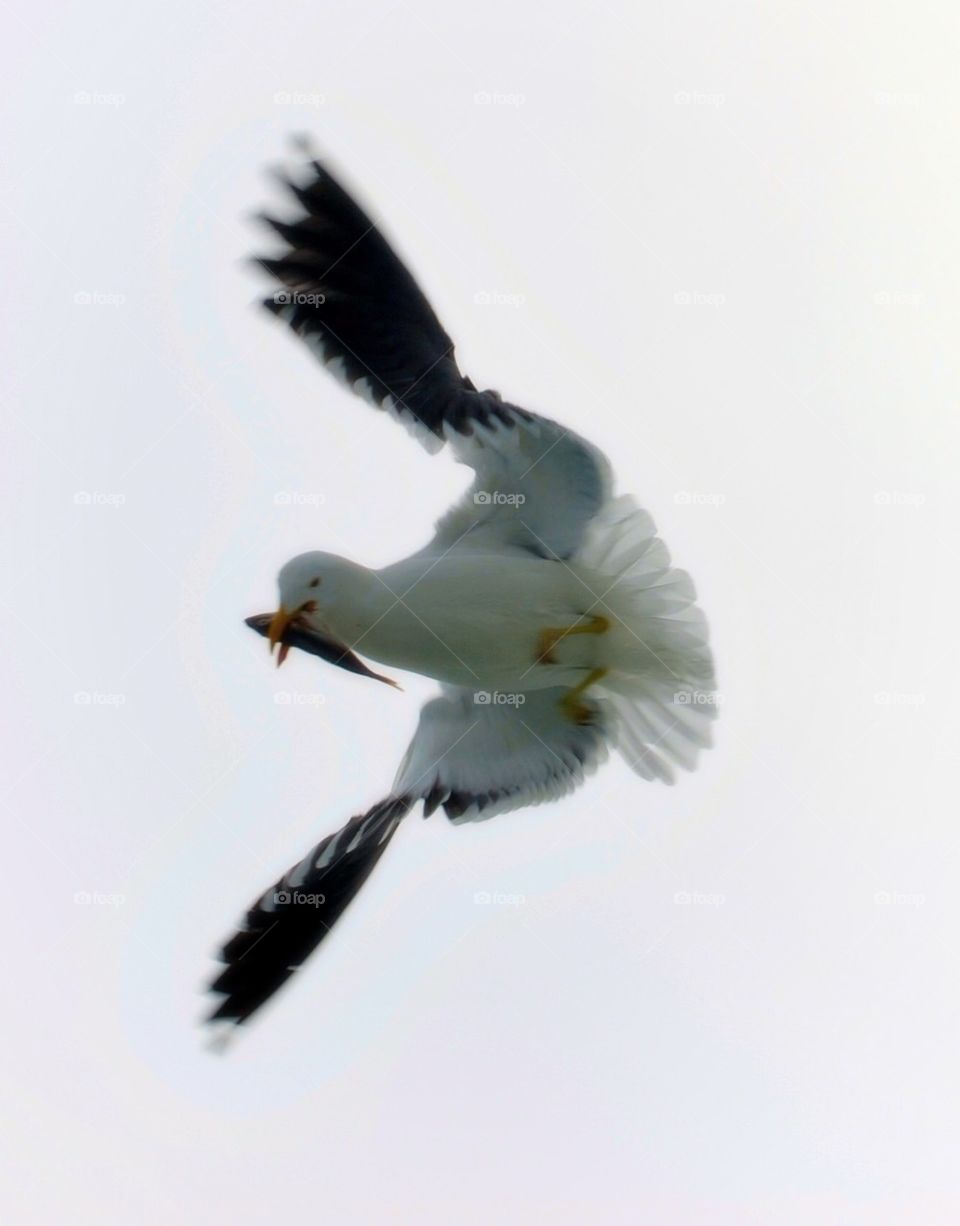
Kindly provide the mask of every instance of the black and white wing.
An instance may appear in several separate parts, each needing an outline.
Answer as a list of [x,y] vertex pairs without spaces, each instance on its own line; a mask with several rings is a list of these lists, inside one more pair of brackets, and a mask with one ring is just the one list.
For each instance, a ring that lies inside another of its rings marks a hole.
[[[448,443],[456,458],[476,470],[474,487],[441,521],[426,554],[455,548],[529,552],[547,558],[568,558],[585,544],[591,523],[609,500],[610,476],[605,458],[591,445],[551,421],[503,401],[496,392],[481,392],[457,369],[452,344],[417,285],[376,226],[323,165],[310,160],[305,180],[288,185],[303,209],[292,221],[265,219],[286,245],[281,253],[258,262],[282,287],[264,303],[302,339],[333,374],[364,398],[398,418],[434,451]],[[221,998],[209,1020],[237,1024],[247,1021],[291,976],[328,933],[378,862],[403,817],[421,800],[426,816],[440,807],[453,822],[465,822],[558,798],[574,790],[605,757],[617,734],[616,712],[607,700],[580,699],[587,717],[577,723],[563,709],[561,689],[545,689],[509,697],[445,686],[439,696],[426,704],[390,796],[322,841],[254,903],[220,954],[225,965],[211,988]],[[300,634],[283,643],[330,659],[335,647],[323,640]],[[371,675],[361,663],[340,653],[334,662]],[[263,634],[263,617],[249,622]]]
[[586,526],[610,495],[608,462],[596,448],[556,423],[503,401],[498,392],[480,391],[458,370],[452,343],[417,284],[378,228],[323,163],[309,160],[302,181],[283,180],[302,208],[292,220],[262,218],[285,244],[279,253],[256,261],[281,287],[263,301],[268,310],[286,323],[335,377],[363,398],[401,420],[432,451],[449,442],[456,458],[474,468],[478,478],[464,500],[439,522],[437,537],[428,550],[442,551],[454,545],[467,548],[515,548],[548,557],[568,558],[581,542]]
[[526,695],[521,706],[496,704],[491,695],[445,686],[443,695],[425,704],[415,736],[400,767],[391,796],[324,839],[253,903],[236,931],[219,953],[224,966],[209,989],[220,997],[207,1021],[236,1025],[245,1022],[287,982],[330,931],[374,869],[404,816],[422,799],[425,817],[440,807],[453,822],[466,822],[558,798],[572,791],[606,756],[610,725],[602,708],[595,705],[591,721],[579,725],[560,715],[559,690],[544,690]]
[[[614,730],[609,711],[600,703],[588,703],[592,715],[587,723],[574,723],[561,708],[562,690],[553,688],[508,696],[444,685],[442,695],[424,704],[418,727],[394,781],[393,792],[413,803],[422,798],[426,817],[442,806],[447,817],[457,823],[489,818],[514,809],[555,800],[573,791],[606,757]],[[496,701],[509,696],[511,702]]]
[[411,804],[393,796],[352,819],[335,833],[325,838],[252,904],[234,936],[220,949],[220,960],[226,964],[209,989],[221,998],[206,1020],[239,1024],[250,1018],[293,974],[329,932],[374,869]]
[[252,904],[234,936],[221,948],[220,959],[226,964],[209,989],[221,997],[208,1020],[238,1024],[246,1021],[283,986],[327,935],[375,867],[404,816],[421,800],[425,817],[440,807],[454,823],[483,819],[518,808],[560,798],[575,789],[607,756],[612,727],[608,712],[599,704],[591,705],[592,719],[580,725],[561,715],[559,690],[548,689],[524,695],[522,705],[496,703],[494,695],[446,686],[442,695],[426,703],[389,797],[322,841]]

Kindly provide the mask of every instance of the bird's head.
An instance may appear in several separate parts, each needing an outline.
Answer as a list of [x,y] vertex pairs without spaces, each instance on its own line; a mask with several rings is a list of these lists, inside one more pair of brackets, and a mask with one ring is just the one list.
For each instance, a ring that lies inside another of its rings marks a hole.
[[[363,569],[336,555],[315,551],[297,556],[284,565],[278,575],[279,607],[269,625],[268,638],[271,653],[290,625],[300,627],[331,640],[337,639],[330,622],[336,618],[336,610],[349,606],[351,588],[356,591],[357,576]],[[286,645],[282,643],[278,664],[286,657]]]
[[364,637],[365,596],[377,581],[372,571],[338,556],[320,552],[310,552],[294,558],[283,567],[278,577],[280,603],[277,613],[252,616],[245,623],[268,638],[270,653],[279,642],[278,666],[283,663],[292,645],[348,671],[375,679],[399,689],[396,682],[369,669],[348,644]]

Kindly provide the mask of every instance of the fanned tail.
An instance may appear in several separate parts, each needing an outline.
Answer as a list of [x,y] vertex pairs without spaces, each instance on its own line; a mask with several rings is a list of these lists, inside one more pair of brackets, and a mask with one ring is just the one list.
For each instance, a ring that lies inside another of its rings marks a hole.
[[692,770],[700,750],[711,744],[711,724],[717,713],[714,667],[709,645],[706,618],[697,605],[694,584],[686,572],[671,566],[668,548],[658,536],[652,516],[627,496],[611,500],[593,520],[575,561],[601,579],[602,607],[613,615],[607,674],[597,688],[615,713],[617,722],[617,747],[630,766],[644,778],[674,782],[674,765]]

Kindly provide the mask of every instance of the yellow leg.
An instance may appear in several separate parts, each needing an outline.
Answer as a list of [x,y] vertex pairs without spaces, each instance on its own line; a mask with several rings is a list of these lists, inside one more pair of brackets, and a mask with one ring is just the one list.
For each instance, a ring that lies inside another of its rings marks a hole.
[[606,632],[610,627],[609,619],[601,615],[593,615],[567,628],[545,628],[538,634],[536,657],[537,662],[543,664],[555,664],[556,660],[553,654],[554,649],[561,640],[571,635],[586,634],[598,634]]
[[564,694],[561,700],[561,706],[563,710],[571,720],[579,725],[589,723],[593,714],[590,708],[579,700],[588,688],[606,676],[609,670],[605,668],[595,668],[583,680]]

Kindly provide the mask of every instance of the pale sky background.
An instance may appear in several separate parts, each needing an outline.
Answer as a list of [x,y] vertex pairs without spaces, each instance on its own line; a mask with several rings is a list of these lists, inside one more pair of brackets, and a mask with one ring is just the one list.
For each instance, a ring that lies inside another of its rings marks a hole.
[[[5,1221],[13,1223],[425,1223],[859,1224],[958,1221],[959,831],[957,825],[958,14],[943,3],[443,3],[439,0],[30,5],[10,0],[0,79],[8,139],[0,186],[6,241],[2,617],[5,765]],[[303,130],[337,161],[413,265],[474,380],[589,435],[614,459],[620,485],[651,510],[677,562],[692,572],[711,623],[723,702],[716,747],[674,790],[643,783],[616,761],[568,801],[467,828],[411,819],[331,942],[224,1059],[207,1053],[196,1024],[213,951],[253,898],[317,839],[384,794],[431,684],[406,676],[403,696],[303,657],[277,673],[241,618],[273,607],[278,566],[310,546],[381,565],[420,545],[468,475],[347,396],[252,305],[258,281],[241,263],[259,239],[246,216],[276,197],[261,172]],[[515,905],[479,905],[477,892],[520,896]]]

